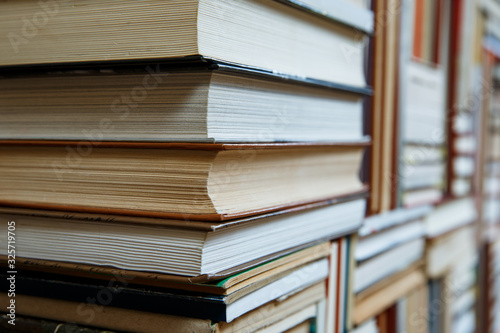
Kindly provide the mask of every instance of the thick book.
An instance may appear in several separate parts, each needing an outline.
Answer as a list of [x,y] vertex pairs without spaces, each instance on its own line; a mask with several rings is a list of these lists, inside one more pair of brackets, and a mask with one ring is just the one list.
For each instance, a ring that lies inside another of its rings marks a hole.
[[425,218],[425,222],[426,234],[428,238],[434,238],[466,225],[476,222],[478,218],[478,214],[474,198],[470,197],[456,199],[447,201],[436,207],[434,211]]
[[15,333],[38,332],[57,332],[66,333],[70,332],[81,333],[115,333],[105,329],[78,325],[61,320],[62,321],[53,321],[42,319],[33,318],[21,316],[16,316],[15,321],[15,325],[9,324],[9,317],[2,315],[0,318],[0,330],[3,332]]
[[399,149],[401,157],[398,164],[399,173],[398,184],[399,198],[398,202],[406,207],[412,207],[436,203],[444,197],[443,193],[447,184],[447,164],[443,162],[443,153],[446,149],[448,124],[447,117],[448,67],[448,54],[447,43],[441,42],[449,39],[448,16],[450,11],[449,4],[424,0],[402,6],[403,19],[401,21],[402,33],[400,39],[400,51],[402,55],[399,67],[399,134],[400,138]]
[[[193,57],[220,61],[289,74],[362,87],[366,85],[363,70],[363,39],[359,38],[360,30],[348,27],[324,16],[319,17],[301,9],[277,1],[257,0],[175,0],[160,2],[152,0],[138,2],[133,0],[117,1],[93,1],[83,4],[75,0],[41,4],[33,0],[22,3],[15,1],[3,1],[0,5],[0,30],[6,32],[0,43],[0,65],[14,65],[122,61],[166,60]],[[37,12],[48,19],[38,22]]]
[[0,139],[119,141],[218,142],[311,142],[315,141],[348,142],[363,140],[363,95],[361,91],[336,89],[331,86],[320,85],[273,75],[268,75],[231,66],[213,68],[192,65],[178,66],[157,65],[138,68],[110,68],[98,70],[25,73],[0,77],[0,88],[3,92],[0,98]]
[[5,141],[0,146],[0,181],[6,185],[5,190],[0,192],[0,202],[5,206],[17,206],[48,209],[184,219],[221,221],[281,209],[285,207],[320,201],[365,191],[365,186],[360,179],[359,171],[364,151],[369,142],[347,143],[342,145],[314,144],[192,144],[97,142],[15,142]]
[[379,333],[379,331],[376,322],[374,318],[372,318],[368,320],[359,325],[355,328],[349,331],[349,333]]
[[433,207],[429,205],[427,206],[421,206],[413,208],[400,208],[384,213],[367,217],[363,222],[363,226],[359,229],[358,234],[361,237],[366,237],[372,234],[376,234],[382,232],[387,229],[396,227],[410,221],[420,219],[433,211]]
[[416,62],[407,62],[407,82],[406,99],[404,107],[404,126],[402,130],[404,137],[403,139],[405,143],[418,144],[439,145],[444,144],[446,125],[445,91],[446,87],[444,70],[440,67],[432,67]]
[[388,277],[404,270],[419,261],[424,257],[425,245],[425,241],[423,238],[419,238],[395,247],[378,255],[359,263],[358,264],[355,270],[354,281],[354,292],[358,293],[368,288],[378,282]]
[[[313,328],[314,323],[310,320],[314,320],[316,318],[312,318],[302,322],[302,323],[284,331],[283,332],[288,333],[310,333],[312,328]],[[274,329],[275,328],[274,326],[270,329]],[[279,333],[280,332],[282,332],[280,329]]]
[[428,242],[426,252],[426,270],[428,278],[439,278],[443,276],[449,271],[451,267],[464,260],[470,253],[474,252],[476,248],[475,229],[474,225],[467,225],[460,228],[431,239]]
[[[343,203],[277,214],[270,214],[220,223],[215,223],[137,218],[121,216],[90,216],[86,214],[70,214],[63,212],[32,211],[31,215],[15,215],[12,210],[7,209],[1,214],[3,218],[15,221],[18,250],[16,256],[24,258],[69,262],[91,265],[110,266],[121,269],[188,276],[209,275],[197,280],[199,282],[227,276],[292,252],[318,242],[342,236],[358,229],[364,216],[366,203],[364,199],[356,199]],[[7,254],[5,241],[2,253]],[[20,214],[27,214],[22,209]],[[177,282],[188,282],[182,279]]]
[[401,187],[404,191],[401,199],[404,207],[416,207],[422,205],[434,204],[443,200],[446,181],[446,170],[447,172],[446,153],[444,147],[440,145],[415,144],[412,143],[404,145],[402,162],[404,165],[403,178],[399,182]]
[[[230,322],[244,314],[274,300],[286,295],[295,293],[317,283],[324,282],[328,275],[329,267],[327,258],[312,262],[291,270],[272,279],[267,280],[265,284],[254,290],[244,290],[228,295],[208,295],[191,292],[129,284],[124,286],[121,282],[105,281],[99,282],[99,280],[67,277],[60,279],[51,274],[33,273],[26,272],[16,277],[16,293],[38,297],[55,298],[72,302],[95,303],[88,300],[96,298],[97,304],[134,310],[204,319],[209,319],[216,321]],[[5,275],[2,280],[8,283]]]
[[[36,272],[49,273],[63,277],[72,276],[100,280],[117,280],[125,284],[131,283],[148,286],[190,291],[200,293],[219,295],[228,295],[241,290],[250,286],[255,287],[265,281],[310,262],[327,257],[331,251],[330,242],[324,242],[319,244],[310,246],[296,251],[280,253],[278,258],[269,257],[269,261],[257,264],[250,262],[247,266],[225,271],[217,274],[192,277],[144,271],[138,271],[119,269],[111,267],[69,262],[44,260],[39,259],[16,257],[16,269]],[[7,265],[8,257],[2,257],[0,260]],[[330,269],[336,272],[337,264]]]
[[425,236],[425,223],[421,220],[416,220],[414,221],[408,222],[365,237],[360,237],[357,244],[355,254],[355,259],[358,261],[363,261],[389,250],[395,247],[411,241]]
[[368,289],[364,292],[357,294],[355,298],[354,317],[354,324],[359,325],[382,312],[401,298],[409,294],[419,288],[425,285],[426,281],[426,277],[422,270],[421,266],[412,266],[400,272],[381,282],[373,288]]
[[351,259],[352,253],[352,236],[348,236],[337,240],[332,243],[330,259],[330,270],[327,282],[327,302],[326,307],[327,311],[326,320],[326,332],[331,332],[336,333],[345,332],[350,324],[349,314],[350,316],[350,283],[352,267]]

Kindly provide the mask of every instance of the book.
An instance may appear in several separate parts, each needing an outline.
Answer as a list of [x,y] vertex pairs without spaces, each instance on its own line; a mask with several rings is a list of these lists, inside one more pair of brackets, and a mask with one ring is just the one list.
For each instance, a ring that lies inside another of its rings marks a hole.
[[355,299],[354,316],[354,322],[357,326],[381,313],[395,303],[399,299],[407,295],[425,284],[425,276],[420,268],[410,267],[399,274],[395,275],[385,283],[385,287],[378,287],[373,289],[366,293],[358,294]]
[[405,223],[409,221],[416,220],[422,218],[428,214],[433,210],[432,206],[428,205],[426,206],[422,206],[411,208],[398,208],[388,212],[380,214],[369,216],[363,221],[363,225],[358,231],[358,235],[361,237],[365,237]]
[[452,326],[453,332],[462,333],[471,333],[475,332],[476,326],[476,318],[475,311],[474,309],[470,309],[469,311],[456,319],[455,320],[452,324]]
[[348,309],[347,306],[347,300],[346,296],[349,291],[348,289],[349,257],[349,247],[350,239],[346,239],[339,242],[339,269],[337,273],[337,289],[336,293],[337,301],[336,328],[334,326],[335,332],[339,333],[343,332],[346,325],[346,317]]
[[339,307],[339,299],[338,295],[339,291],[339,286],[340,282],[338,276],[341,269],[342,258],[341,249],[342,241],[340,242],[332,242],[330,249],[329,263],[330,267],[330,271],[327,280],[327,298],[326,309],[327,313],[326,318],[326,324],[325,324],[327,332],[337,332],[338,328],[337,321],[341,310]]
[[439,145],[444,143],[444,136],[446,116],[445,109],[445,73],[443,68],[437,67],[434,68],[414,61],[407,62],[408,85],[406,93],[405,124],[403,130],[405,142],[417,144]]
[[326,319],[325,317],[325,331],[338,333],[343,332],[349,329],[350,321],[350,299],[351,291],[350,280],[352,277],[352,264],[350,259],[352,256],[352,243],[353,245],[352,234],[332,242],[331,249],[331,253],[329,258],[330,266],[330,270],[327,282]]
[[433,165],[408,166],[407,169],[406,174],[402,180],[402,185],[405,190],[412,190],[435,186],[438,187],[443,183],[446,168],[445,164],[437,164]]
[[[355,199],[340,204],[278,214],[272,214],[220,223],[215,223],[138,218],[81,214],[68,215],[64,212],[32,211],[30,216],[22,209],[15,216],[12,210],[4,210],[2,216],[16,222],[18,241],[17,257],[31,259],[70,262],[81,264],[110,266],[121,269],[180,275],[193,277],[201,275],[224,277],[231,274],[284,255],[311,244],[352,233],[361,223],[365,208],[365,199]],[[6,254],[6,242],[4,248]]]
[[120,283],[101,282],[79,278],[73,278],[67,277],[60,279],[50,274],[32,273],[25,272],[22,276],[17,276],[16,283],[16,293],[24,294],[38,297],[50,297],[69,301],[89,303],[89,299],[95,298],[106,300],[97,304],[130,309],[219,321],[230,322],[248,312],[275,299],[300,290],[325,280],[328,275],[328,259],[321,259],[295,268],[266,281],[266,283],[255,288],[246,288],[227,295],[198,294],[177,290],[136,285],[131,283],[124,286]]
[[500,309],[500,280],[498,277],[500,274],[500,241],[497,239],[486,244],[485,245],[485,256],[483,257],[485,261],[485,266],[482,272],[482,278],[483,280],[482,289],[485,293],[483,302],[483,306],[485,306],[485,313],[483,318],[484,322],[490,331],[497,332],[500,328],[500,319],[496,315]]
[[396,332],[398,328],[397,321],[396,323],[397,315],[397,304],[395,303],[388,307],[382,312],[376,316],[377,325],[380,333],[389,333]]
[[475,231],[473,225],[467,225],[429,240],[426,250],[426,273],[429,278],[437,279],[443,277],[454,265],[462,260],[469,253],[474,252],[475,246]]
[[312,324],[309,319],[300,324],[296,326],[285,331],[283,332],[286,333],[310,333]]
[[448,190],[453,197],[463,197],[475,195],[479,188],[477,181],[480,171],[475,168],[478,158],[482,154],[480,144],[482,134],[480,132],[481,115],[484,102],[482,98],[477,98],[477,90],[484,85],[481,76],[480,62],[476,58],[478,44],[483,42],[478,37],[473,35],[477,33],[477,27],[482,24],[477,20],[476,5],[471,1],[465,1],[458,3],[452,3],[453,14],[451,20],[452,33],[449,53],[455,55],[450,57],[449,104],[453,106],[449,111],[449,124],[448,128],[449,134],[448,146],[454,160],[458,159],[469,158],[474,160],[474,165],[472,175],[463,177],[456,169],[455,161],[448,166],[449,176]]
[[480,148],[477,146],[478,134],[476,128],[476,123],[478,120],[474,119],[477,115],[470,112],[463,112],[455,116],[453,131],[453,135],[451,136],[449,145],[452,155],[450,164],[448,168],[450,175],[449,192],[455,197],[459,198],[472,195],[476,189],[474,185],[477,174],[480,171],[476,169],[477,159],[476,151]]
[[391,249],[379,255],[364,261],[358,263],[354,273],[354,292],[358,293],[381,280],[406,269],[423,258],[424,254],[425,244],[424,238],[420,238],[398,246]]
[[446,165],[443,159],[445,122],[445,71],[440,67],[433,68],[410,60],[407,64],[406,74],[407,78],[404,109],[403,127],[402,129],[404,150],[403,154],[400,185],[403,192],[403,204],[409,207],[417,205],[435,203],[443,198],[442,192],[445,186],[446,174]]
[[399,119],[398,172],[397,186],[399,195],[398,202],[407,207],[439,203],[445,196],[449,172],[445,158],[448,150],[446,136],[448,130],[447,115],[448,63],[448,47],[442,47],[449,38],[450,31],[448,18],[451,10],[450,3],[439,1],[420,0],[402,6],[402,14],[400,41],[401,60],[399,66]]
[[441,63],[443,56],[443,50],[448,48],[443,46],[449,33],[449,17],[448,2],[441,0],[436,1],[426,0],[418,0],[413,3],[412,13],[413,17],[412,56],[421,61],[427,63]]
[[371,132],[373,140],[371,159],[372,163],[370,171],[370,184],[373,194],[370,200],[370,214],[382,213],[396,207],[396,203],[398,174],[395,161],[397,156],[398,124],[400,120],[397,110],[397,105],[400,100],[398,86],[398,65],[400,56],[399,47],[399,24],[401,17],[400,4],[395,0],[374,2],[375,22],[386,22],[382,24],[375,24],[376,31],[369,52],[371,61],[370,65],[372,84],[375,92],[370,105],[372,114],[371,118]]
[[361,324],[349,332],[350,333],[379,333],[377,325],[374,319],[370,319],[365,322]]
[[405,207],[412,208],[424,205],[436,204],[442,201],[444,198],[443,190],[440,185],[439,187],[431,187],[415,189],[406,191],[403,195],[402,200]]
[[454,197],[458,197],[458,198],[467,196],[471,194],[473,189],[472,188],[472,178],[468,178],[468,177],[464,178],[458,177],[459,178],[454,178],[452,181],[451,188],[451,192]]
[[[10,32],[1,41],[0,65],[7,66],[38,64],[67,64],[118,61],[135,61],[181,59],[213,60],[288,74],[362,87],[366,85],[363,73],[363,41],[356,38],[360,30],[347,27],[334,21],[277,1],[223,0],[177,0],[160,3],[153,1],[91,2],[83,6],[77,1],[71,0],[59,3],[39,4],[35,2],[21,4],[16,1],[3,2],[0,11],[0,29]],[[22,17],[33,17],[33,8],[47,19],[39,30],[36,22]],[[95,23],[90,26],[86,23],[90,20]]]
[[440,311],[431,311],[429,314],[431,318],[432,328],[436,331],[441,330],[454,332],[456,331],[473,332],[475,328],[475,301],[476,269],[478,262],[478,254],[469,247],[470,252],[462,252],[459,260],[450,266],[448,271],[439,277],[435,277],[430,281],[431,291],[430,295],[432,303],[437,299],[446,299],[447,301],[442,304]]
[[232,219],[281,209],[287,207],[366,191],[358,173],[366,143],[337,145],[279,144],[262,145],[256,144],[177,144],[101,142],[96,146],[91,143],[55,141],[51,142],[23,142],[5,142],[0,146],[1,164],[0,180],[12,190],[0,193],[0,202],[5,206],[10,206],[129,215],[212,221]]
[[[354,275],[355,297],[354,316],[356,325],[360,325],[371,318],[377,318],[379,332],[392,332],[397,329],[401,331],[412,331],[405,323],[407,316],[405,308],[408,303],[404,300],[421,288],[421,283],[416,283],[419,279],[423,279],[423,264],[425,240],[425,227],[424,220],[427,215],[433,211],[433,206],[426,205],[409,208],[400,208],[380,214],[367,217],[358,232],[358,240],[354,256],[357,262],[357,266]],[[389,299],[379,300],[376,298],[386,294],[392,295]],[[409,278],[405,281],[409,272],[418,271],[413,278]],[[406,286],[397,291],[390,289],[400,284]]]
[[[442,332],[445,328],[445,310],[439,312],[437,311],[429,311],[429,332],[432,333]],[[433,279],[429,280],[429,303],[436,302],[442,297],[443,286],[444,282],[442,278],[438,279]]]
[[[480,130],[482,135],[481,138],[483,145],[479,151],[480,167],[479,176],[475,185],[478,190],[478,195],[481,199],[479,212],[482,228],[482,234],[486,243],[494,243],[498,237],[498,227],[500,220],[500,185],[499,159],[500,141],[500,110],[497,103],[500,99],[499,89],[500,77],[498,69],[498,65],[494,62],[490,62],[484,67],[485,73],[491,74],[490,82],[486,81],[484,90],[487,90],[490,97],[490,103],[485,102],[483,106],[483,116]],[[485,327],[493,327],[493,323],[489,324],[485,324]],[[490,307],[486,302],[486,310]]]
[[368,33],[373,33],[374,25],[374,16],[372,11],[368,8],[367,1],[363,0],[339,0],[335,1],[319,0],[278,0],[291,4],[318,14],[324,15],[343,24],[359,30],[361,32]]
[[[218,295],[227,295],[245,288],[254,288],[260,285],[265,281],[310,262],[327,257],[336,243],[324,242],[319,244],[310,246],[290,253],[286,251],[261,259],[262,263],[251,262],[246,265],[227,270],[216,274],[191,277],[142,271],[136,271],[119,269],[108,266],[84,265],[86,264],[17,257],[16,267],[27,271],[47,273],[59,275],[62,280],[66,276],[80,277],[102,281],[107,280],[117,280],[127,284],[132,282],[139,285],[181,290]],[[331,271],[335,273],[338,268],[337,265],[331,265]],[[7,264],[7,257],[0,259]],[[331,283],[336,283],[334,278]],[[276,255],[280,256],[272,259]]]
[[0,79],[0,89],[5,92],[0,98],[0,114],[3,120],[0,126],[0,139],[38,140],[115,141],[224,142],[355,142],[365,139],[363,131],[363,93],[336,89],[328,86],[313,84],[276,75],[265,75],[233,66],[217,67],[187,65],[181,66],[158,65],[138,68],[110,68],[95,70],[66,71],[51,73],[30,71],[26,74],[6,75]]
[[451,326],[453,331],[462,329],[468,326],[464,322],[468,316],[471,310],[475,311],[476,304],[476,296],[478,283],[477,272],[479,261],[479,257],[478,253],[472,252],[464,256],[462,261],[461,261],[454,266],[446,278],[447,283],[453,298],[449,304],[449,309],[451,320]]
[[285,318],[278,322],[272,324],[264,328],[258,330],[255,332],[262,333],[282,333],[310,333],[312,328],[311,321],[318,320],[322,319],[323,303],[321,303],[316,305],[310,306],[299,311]]
[[453,200],[445,202],[436,207],[433,212],[426,216],[425,221],[426,237],[433,238],[445,234],[462,226],[473,223],[477,221],[478,215],[474,200],[471,196],[466,198]]
[[71,323],[52,321],[27,317],[16,316],[15,326],[8,323],[9,318],[6,316],[0,316],[0,329],[5,332],[15,333],[36,332],[55,332],[53,331],[64,333],[70,332],[87,333],[115,333],[108,330],[98,328],[88,327]]
[[399,245],[401,245],[416,239],[425,236],[425,226],[422,220],[416,220],[386,230],[382,232],[373,234],[359,239],[355,254],[355,259],[358,261],[363,261],[389,250]]
[[421,333],[428,332],[428,296],[429,292],[426,284],[424,284],[409,293],[397,302],[397,321],[400,331],[411,333]]

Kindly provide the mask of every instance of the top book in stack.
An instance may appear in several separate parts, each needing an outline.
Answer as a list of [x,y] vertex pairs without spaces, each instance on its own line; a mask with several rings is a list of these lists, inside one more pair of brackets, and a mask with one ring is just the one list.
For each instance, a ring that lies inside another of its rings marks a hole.
[[52,0],[40,1],[31,0],[27,1],[2,1],[0,5],[0,66],[94,63],[126,61],[205,60],[235,64],[276,73],[358,87],[366,87],[363,71],[363,60],[364,32],[370,32],[371,26],[362,31],[363,21],[371,12],[353,1],[345,1],[353,10],[347,19],[322,15],[306,6],[299,10],[301,3],[296,1],[236,0],[181,0],[159,1],[154,0],[92,1],[83,3],[75,0]]

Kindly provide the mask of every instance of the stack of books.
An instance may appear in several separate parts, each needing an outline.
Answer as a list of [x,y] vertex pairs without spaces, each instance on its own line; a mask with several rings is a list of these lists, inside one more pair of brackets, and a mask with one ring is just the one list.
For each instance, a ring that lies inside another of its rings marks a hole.
[[[354,235],[365,217],[367,193],[365,152],[370,145],[363,98],[371,92],[364,75],[364,37],[373,31],[373,14],[363,1],[344,1],[349,11],[341,15],[334,7],[322,9],[316,1],[212,0],[70,2],[4,1],[0,6],[0,30],[11,32],[0,43],[0,64],[4,69],[0,82],[2,92],[0,107],[0,181],[5,185],[0,192],[0,216],[14,225],[16,258],[10,271],[17,271],[15,297],[3,294],[0,298],[4,310],[14,299],[16,315],[40,319],[20,319],[26,327],[45,327],[66,322],[108,330],[139,332],[309,332],[345,332],[351,325]],[[8,291],[6,272],[1,272],[2,280]],[[0,232],[2,239],[9,238],[5,227]],[[2,242],[3,254],[10,253],[6,243]],[[36,26],[28,35],[25,25]]]
[[486,236],[491,240],[495,240],[498,234],[498,225],[500,222],[500,129],[500,107],[498,103],[500,102],[500,68],[497,64],[493,72],[492,101],[485,122],[488,126],[485,130],[485,139],[483,179],[483,195],[482,218],[488,232]]
[[[479,121],[484,98],[478,97],[476,84],[482,80],[473,49],[481,47],[481,34],[473,35],[476,26],[475,17],[479,9],[473,1],[454,2],[421,0],[415,1],[387,1],[374,2],[375,19],[386,24],[377,25],[372,48],[374,98],[372,104],[373,116],[372,133],[374,139],[370,180],[372,195],[369,204],[369,214],[359,231],[355,252],[356,266],[354,276],[354,332],[442,332],[473,332],[475,328],[475,313],[477,284],[476,273],[479,265],[476,235],[479,218],[477,179],[480,171],[477,147],[481,144]],[[451,292],[455,296],[448,302],[442,298]],[[437,302],[441,310],[434,309]]]
[[407,3],[405,7],[407,20],[400,35],[401,41],[401,69],[399,79],[401,83],[399,89],[400,98],[399,138],[401,142],[399,149],[400,155],[400,176],[399,185],[401,193],[403,206],[410,207],[426,204],[433,204],[439,202],[444,197],[446,170],[446,142],[447,104],[446,95],[447,81],[446,76],[448,65],[446,55],[441,52],[441,40],[449,39],[450,29],[446,25],[446,16],[450,9],[445,6],[441,8],[430,1],[415,1],[413,5]]
[[431,67],[411,59],[406,65],[405,103],[402,115],[402,158],[403,162],[400,183],[402,191],[402,201],[404,206],[409,207],[436,203],[443,199],[446,166],[445,159],[445,134],[446,114],[445,93],[446,89],[445,80],[445,71],[439,67]]
[[452,166],[450,170],[451,174],[451,194],[456,197],[465,197],[473,195],[473,186],[474,182],[473,177],[475,169],[476,154],[478,147],[476,129],[477,123],[473,117],[478,113],[473,113],[469,110],[457,115],[453,128],[455,136],[453,141],[455,146],[451,147],[453,159]]
[[484,299],[483,301],[487,307],[484,308],[484,312],[481,319],[485,321],[483,324],[487,331],[495,333],[500,331],[500,320],[497,314],[500,312],[500,278],[499,280],[500,273],[500,240],[488,242],[485,247],[484,260],[485,264],[484,267],[483,294]]
[[477,302],[477,282],[478,256],[478,252],[470,252],[469,255],[462,258],[461,262],[454,266],[453,270],[449,273],[448,287],[450,285],[453,292],[450,309],[451,327],[451,332],[472,332],[476,330],[476,316],[475,314]]
[[[482,249],[481,289],[482,307],[480,307],[482,328],[485,332],[496,333],[500,331],[500,319],[498,315],[500,308],[500,174],[500,110],[499,106],[500,90],[500,76],[498,59],[500,55],[497,47],[500,40],[500,33],[491,29],[500,19],[500,15],[493,15],[483,20],[486,25],[485,50],[487,62],[484,66],[485,78],[484,92],[488,97],[482,122],[482,140],[483,146],[479,150],[482,158],[480,183],[481,187],[481,231]],[[485,1],[484,8],[500,8],[497,4]]]
[[301,333],[499,333],[500,285],[500,3],[495,0],[335,0],[279,0],[61,1],[0,1],[0,90],[0,217],[9,224],[0,230],[3,269],[0,303],[6,315],[0,318],[0,331],[166,332]]
[[354,275],[354,286],[355,300],[354,323],[360,325],[383,312],[393,304],[413,291],[425,285],[425,277],[423,267],[425,244],[425,230],[423,218],[432,209],[429,205],[417,208],[409,209],[402,208],[367,218],[358,233],[359,239],[355,251],[355,257],[357,264]]

